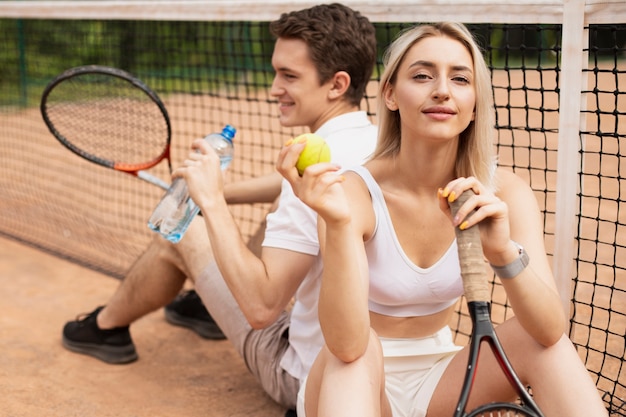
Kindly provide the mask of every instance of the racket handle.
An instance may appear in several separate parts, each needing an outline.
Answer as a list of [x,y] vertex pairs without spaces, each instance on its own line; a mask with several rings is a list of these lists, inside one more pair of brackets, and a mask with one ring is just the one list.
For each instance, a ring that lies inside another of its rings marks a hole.
[[137,171],[137,177],[141,179],[159,187],[162,189],[167,191],[170,187],[170,185],[164,181],[159,178],[152,175],[144,171]]
[[[477,301],[481,301],[490,302],[490,296],[489,287],[485,272],[485,263],[480,236],[480,231],[477,225],[464,230],[455,226],[455,231],[457,243],[459,260],[465,295],[468,302]],[[460,207],[474,194],[472,190],[467,190],[456,198],[450,205],[453,216],[457,213]]]

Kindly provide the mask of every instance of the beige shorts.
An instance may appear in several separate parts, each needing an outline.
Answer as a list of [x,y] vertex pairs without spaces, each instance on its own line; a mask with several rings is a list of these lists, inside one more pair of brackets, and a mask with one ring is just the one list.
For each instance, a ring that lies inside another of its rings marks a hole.
[[[446,327],[431,336],[418,339],[399,339],[379,338],[383,348],[385,375],[385,388],[394,417],[424,417],[434,391],[443,373],[451,360],[462,347],[454,345],[450,329]],[[305,381],[301,386],[298,395],[297,413],[298,417],[305,417],[304,404]]]

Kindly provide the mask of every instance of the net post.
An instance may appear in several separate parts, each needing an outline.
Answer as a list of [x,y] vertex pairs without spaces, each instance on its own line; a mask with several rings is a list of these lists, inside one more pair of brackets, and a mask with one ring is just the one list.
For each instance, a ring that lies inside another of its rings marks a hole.
[[556,210],[559,214],[556,218],[554,259],[554,274],[564,310],[569,318],[571,308],[572,282],[574,259],[574,244],[578,226],[576,220],[578,201],[578,188],[577,181],[580,164],[580,127],[584,119],[581,115],[582,90],[584,74],[582,70],[586,60],[586,54],[580,46],[588,43],[584,28],[585,4],[584,0],[564,0],[562,51],[562,68],[561,85],[568,87],[560,89],[560,104],[557,167]]

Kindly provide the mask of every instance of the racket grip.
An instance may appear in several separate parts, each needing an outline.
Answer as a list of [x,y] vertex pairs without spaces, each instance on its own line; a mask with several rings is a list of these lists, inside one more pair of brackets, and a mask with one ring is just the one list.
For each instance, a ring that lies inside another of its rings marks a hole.
[[[489,302],[491,297],[485,271],[486,267],[480,237],[480,230],[476,225],[464,230],[455,226],[455,232],[457,243],[459,260],[465,295],[468,302],[477,301]],[[454,217],[460,208],[474,193],[470,190],[467,190],[457,197],[450,205]]]
[[137,173],[137,177],[143,180],[151,183],[161,188],[162,189],[167,191],[170,187],[170,185],[161,179],[143,171],[138,171]]

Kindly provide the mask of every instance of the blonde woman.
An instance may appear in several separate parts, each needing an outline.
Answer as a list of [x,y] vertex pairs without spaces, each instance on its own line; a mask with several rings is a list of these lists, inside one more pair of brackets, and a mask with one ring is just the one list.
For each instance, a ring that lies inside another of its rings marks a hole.
[[[415,27],[403,33],[387,50],[379,94],[379,140],[374,156],[362,167],[340,167],[332,163],[312,165],[299,177],[294,166],[304,144],[293,144],[282,149],[276,166],[302,200],[319,214],[319,235],[324,265],[318,315],[326,343],[299,392],[298,416],[406,416],[451,417],[459,395],[467,361],[467,349],[454,345],[448,325],[456,302],[463,292],[458,262],[454,228],[479,227],[485,257],[500,278],[516,316],[497,327],[499,337],[522,381],[532,388],[533,395],[546,416],[608,416],[596,388],[564,330],[566,322],[545,251],[540,213],[531,188],[513,173],[496,167],[492,138],[494,124],[489,73],[479,49],[465,26],[453,22]],[[492,401],[512,401],[515,395],[492,356],[483,354],[468,408]],[[468,188],[477,193],[463,207],[456,218],[451,215],[449,203]]]

